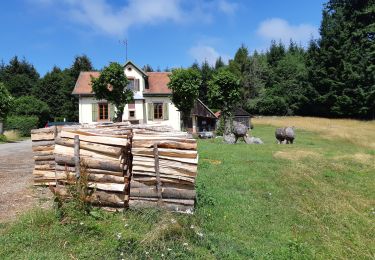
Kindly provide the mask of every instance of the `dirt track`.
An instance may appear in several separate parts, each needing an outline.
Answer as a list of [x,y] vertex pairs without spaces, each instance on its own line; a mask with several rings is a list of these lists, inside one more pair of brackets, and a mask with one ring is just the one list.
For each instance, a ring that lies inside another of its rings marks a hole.
[[45,188],[33,188],[32,181],[33,157],[31,147],[31,140],[14,143],[0,144],[0,222],[6,222],[15,219],[19,213],[22,213],[38,205],[44,207],[48,205],[38,198],[44,197],[46,198],[50,197],[49,191]]

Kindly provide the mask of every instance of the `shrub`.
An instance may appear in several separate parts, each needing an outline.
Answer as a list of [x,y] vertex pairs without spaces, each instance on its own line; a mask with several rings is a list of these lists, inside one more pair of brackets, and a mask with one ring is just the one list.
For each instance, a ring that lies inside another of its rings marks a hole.
[[5,129],[8,130],[18,130],[22,137],[23,136],[30,136],[31,132],[31,130],[37,128],[38,124],[38,117],[34,116],[8,116],[5,122]]
[[44,102],[33,96],[24,96],[18,98],[14,100],[11,115],[24,116],[36,116],[39,120],[39,127],[43,127],[48,121],[50,117],[50,109],[47,103]]
[[0,135],[0,142],[7,142],[7,139],[5,135],[1,134]]

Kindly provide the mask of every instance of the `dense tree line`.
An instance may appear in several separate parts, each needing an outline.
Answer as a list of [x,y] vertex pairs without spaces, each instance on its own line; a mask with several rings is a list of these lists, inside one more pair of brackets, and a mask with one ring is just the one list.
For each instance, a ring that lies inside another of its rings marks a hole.
[[[0,80],[10,94],[13,98],[12,104],[7,114],[10,117],[23,117],[32,116],[37,117],[37,126],[43,126],[49,121],[78,121],[78,101],[76,97],[71,94],[80,72],[94,69],[90,60],[87,56],[83,55],[75,57],[71,67],[62,70],[58,67],[54,67],[41,78],[32,64],[25,59],[21,60],[16,56],[11,59],[8,64],[0,63]],[[14,121],[8,119],[9,122]]]
[[[241,46],[237,51],[233,59],[229,60],[228,69],[241,80],[241,98],[237,104],[253,114],[272,115],[305,115],[331,117],[346,117],[366,119],[375,119],[375,1],[353,0],[330,0],[324,6],[319,39],[312,39],[307,48],[303,48],[291,40],[289,46],[272,41],[268,50],[263,53],[254,52],[250,54],[246,46]],[[194,63],[191,67],[199,70],[202,77],[202,83],[199,90],[199,98],[207,103],[207,82],[211,79],[214,72],[224,65],[220,57],[214,66],[210,66],[207,62],[200,64]],[[214,108],[220,108],[216,103],[208,104]]]

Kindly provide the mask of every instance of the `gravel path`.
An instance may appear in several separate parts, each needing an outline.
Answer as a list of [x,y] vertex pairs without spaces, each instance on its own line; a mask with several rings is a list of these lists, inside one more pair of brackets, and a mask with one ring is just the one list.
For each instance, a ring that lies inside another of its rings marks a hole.
[[[44,207],[49,206],[44,202],[48,201],[51,196],[47,188],[33,188],[32,176],[33,164],[33,158],[31,146],[31,140],[26,141],[12,143],[0,144],[0,222],[7,222],[15,219],[19,213],[22,213],[36,206],[40,206]],[[44,197],[47,199],[41,200],[39,199]]]

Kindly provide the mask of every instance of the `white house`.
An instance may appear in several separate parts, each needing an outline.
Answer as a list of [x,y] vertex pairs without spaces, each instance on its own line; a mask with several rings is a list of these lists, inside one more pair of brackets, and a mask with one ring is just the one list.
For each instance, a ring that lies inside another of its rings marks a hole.
[[[124,72],[129,81],[128,87],[134,90],[134,102],[126,105],[123,115],[122,121],[129,121],[133,123],[156,124],[171,125],[175,130],[180,130],[180,113],[171,101],[171,91],[166,84],[169,82],[169,72],[145,72],[129,60],[124,66]],[[79,123],[110,122],[114,119],[114,107],[105,100],[96,100],[92,91],[91,81],[91,77],[99,77],[100,72],[81,72],[72,93],[79,97]]]

